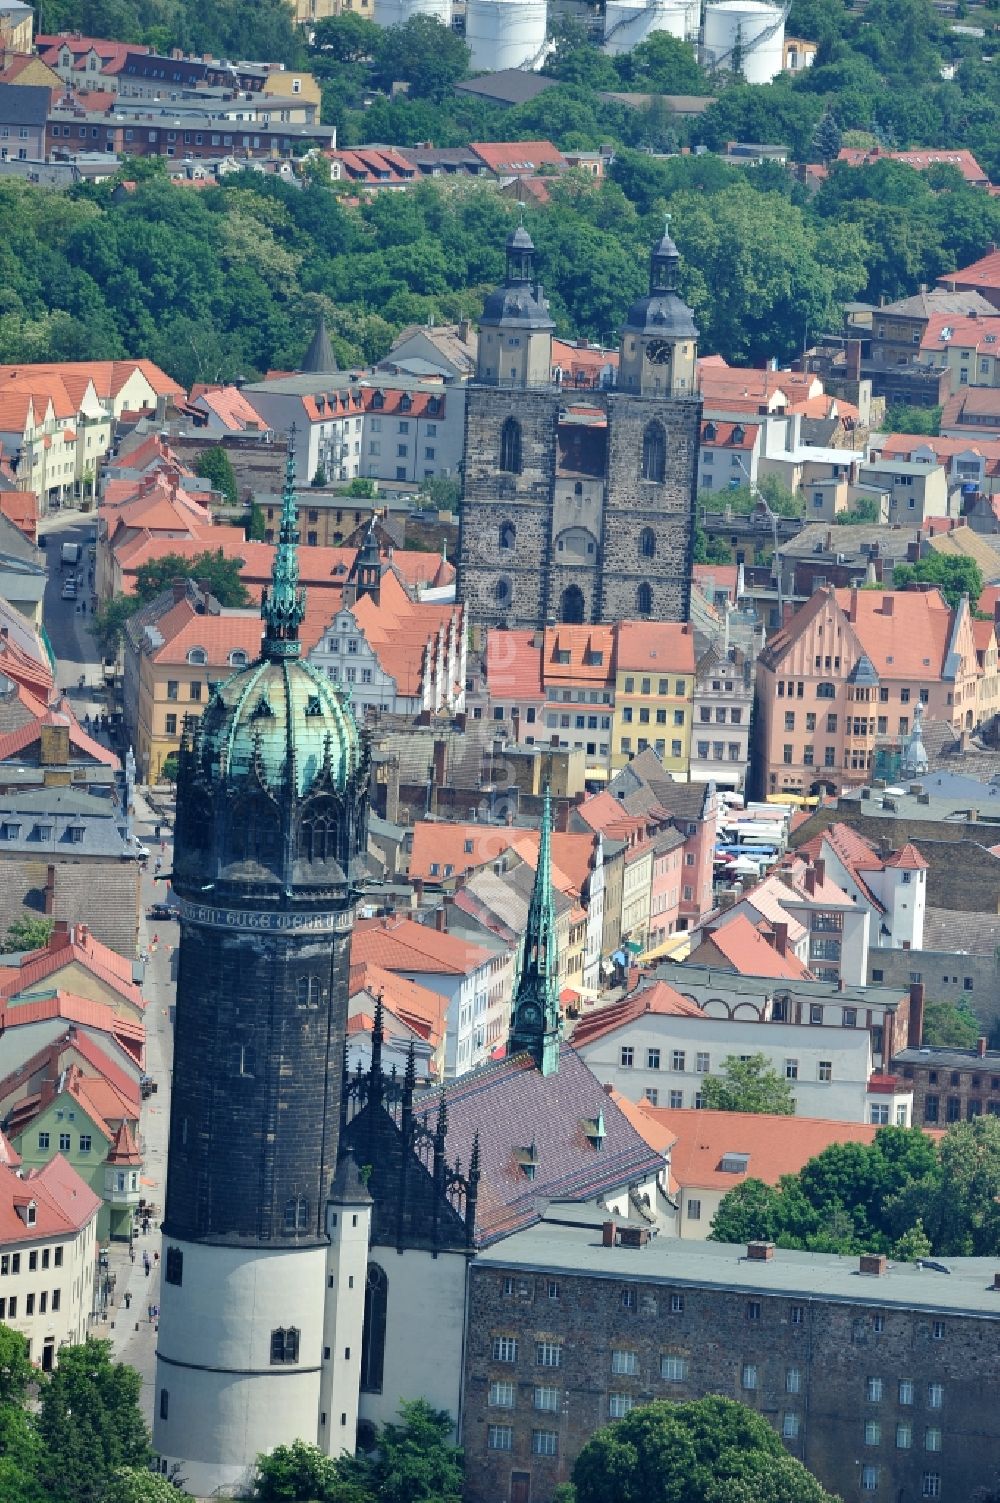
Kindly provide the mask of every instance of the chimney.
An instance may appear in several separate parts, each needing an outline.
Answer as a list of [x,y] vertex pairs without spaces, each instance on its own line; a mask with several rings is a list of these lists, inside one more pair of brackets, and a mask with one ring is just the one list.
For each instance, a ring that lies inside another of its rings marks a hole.
[[980,1036],[977,1040],[977,1057],[981,1059],[986,1058],[988,1039],[984,1036]]
[[469,319],[463,318],[458,325],[458,334],[459,340],[463,343],[468,343],[471,330],[471,324]]
[[852,588],[850,592],[847,615],[848,619],[851,623],[856,623],[858,619],[858,609],[857,590]]
[[447,914],[445,906],[443,904],[435,910],[434,917],[435,922],[434,925],[436,931],[440,933],[447,933]]
[[89,929],[87,925],[83,923],[79,923],[74,926],[73,932],[75,941],[79,946],[86,948],[89,936]]
[[787,955],[788,947],[788,927],[787,923],[777,922],[772,925],[774,936],[774,947],[777,953],[783,957]]
[[816,874],[814,869],[811,867],[806,870],[804,877],[804,881],[807,894],[812,897],[815,894],[816,886]]
[[815,880],[817,885],[822,886],[825,881],[825,859],[821,858],[814,860],[812,868],[815,874]]
[[925,990],[923,982],[911,982],[909,989],[910,1004],[907,1043],[909,1048],[918,1048],[922,1045],[924,1014],[924,994]]
[[54,909],[56,878],[56,866],[48,865],[46,869],[46,883],[44,893],[44,913],[48,916],[52,916]]
[[861,373],[861,341],[857,339],[849,339],[846,344],[846,374],[848,379],[855,382],[860,381]]
[[771,1261],[774,1256],[774,1244],[766,1241],[751,1241],[747,1247],[747,1260],[756,1261]]
[[61,919],[55,921],[53,931],[49,941],[49,948],[54,950],[68,947],[71,941],[68,922]]
[[859,1273],[877,1276],[885,1275],[887,1268],[887,1257],[883,1254],[861,1254],[859,1262]]
[[185,598],[186,590],[186,580],[181,579],[177,579],[172,582],[171,588],[174,604],[179,603]]
[[883,615],[891,618],[894,613],[894,599],[892,593],[887,593],[883,596],[882,613]]
[[444,785],[446,779],[447,743],[442,739],[434,741],[432,777],[434,784],[440,787]]
[[615,1221],[609,1220],[602,1223],[602,1245],[606,1247],[614,1247],[616,1243],[617,1227]]

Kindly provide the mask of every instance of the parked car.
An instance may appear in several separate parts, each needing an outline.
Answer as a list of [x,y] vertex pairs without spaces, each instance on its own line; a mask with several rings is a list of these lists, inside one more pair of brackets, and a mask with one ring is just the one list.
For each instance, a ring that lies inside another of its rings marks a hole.
[[61,597],[65,600],[74,600],[77,595],[77,586],[74,579],[67,579],[62,586]]
[[147,907],[146,917],[152,920],[159,921],[176,920],[178,916],[178,911],[177,907],[168,903],[156,902]]

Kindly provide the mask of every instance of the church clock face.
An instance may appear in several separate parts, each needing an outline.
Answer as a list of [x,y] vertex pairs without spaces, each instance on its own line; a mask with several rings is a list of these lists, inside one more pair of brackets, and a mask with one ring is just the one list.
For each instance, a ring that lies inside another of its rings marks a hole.
[[522,1023],[528,1026],[533,1026],[538,1022],[539,1014],[537,1007],[532,1004],[527,1004],[521,1008],[520,1015],[520,1019]]
[[654,340],[647,346],[646,357],[650,364],[662,366],[669,364],[672,352],[670,344],[664,340]]

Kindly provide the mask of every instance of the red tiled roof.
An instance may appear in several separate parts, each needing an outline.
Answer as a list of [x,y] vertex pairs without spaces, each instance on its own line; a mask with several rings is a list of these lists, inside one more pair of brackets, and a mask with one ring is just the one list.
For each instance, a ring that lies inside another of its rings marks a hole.
[[350,995],[352,999],[362,991],[372,998],[381,997],[383,1006],[404,1024],[437,1049],[444,1038],[448,1006],[447,999],[440,994],[381,966],[363,961],[350,966]]
[[0,1029],[4,1030],[57,1018],[91,1027],[114,1036],[135,1058],[137,1048],[141,1052],[145,1039],[144,1025],[121,1017],[107,1004],[92,1001],[64,991],[58,991],[44,996],[17,996],[5,998],[0,1005]]
[[854,167],[867,166],[886,159],[896,161],[920,171],[936,165],[946,165],[956,167],[966,182],[985,187],[990,182],[987,175],[970,151],[963,149],[943,149],[937,150],[924,148],[907,151],[886,151],[878,147],[866,148],[845,147],[840,150],[837,160]]
[[885,864],[886,868],[894,868],[920,870],[928,870],[928,863],[915,846],[908,842],[886,859]]
[[119,1164],[137,1166],[141,1166],[143,1161],[142,1156],[137,1146],[129,1121],[122,1121],[116,1132],[110,1149],[107,1155],[106,1162],[110,1164]]
[[69,965],[78,964],[114,989],[137,1009],[144,1009],[145,1003],[141,989],[134,983],[131,962],[98,940],[86,926],[77,925],[64,929],[56,927],[45,947],[25,955],[20,966],[10,978],[0,979],[0,1001],[25,993]]
[[658,980],[647,984],[619,1001],[591,1011],[577,1023],[572,1034],[572,1046],[579,1050],[610,1033],[629,1026],[649,1013],[681,1016],[704,1017],[701,1009],[665,982]]
[[[57,1154],[49,1163],[22,1176],[8,1163],[0,1167],[0,1243],[5,1245],[23,1241],[45,1241],[78,1233],[97,1213],[101,1205],[101,1199],[62,1156]],[[26,1199],[35,1203],[36,1211],[34,1225],[26,1226],[15,1206],[24,1204]]]
[[543,165],[566,168],[568,164],[565,157],[549,140],[534,140],[505,143],[469,143],[469,149],[491,170],[501,175],[522,173],[533,174]]
[[701,426],[701,444],[703,448],[721,448],[751,450],[755,447],[760,430],[759,425],[705,419]]
[[532,699],[543,700],[545,696],[542,675],[542,634],[527,630],[502,630],[490,628],[487,635],[485,660],[487,685],[492,699],[512,698],[519,700]]
[[939,284],[950,287],[969,285],[976,287],[985,287],[995,290],[1000,288],[1000,250],[994,250],[967,266],[956,271],[942,274],[938,279]]
[[737,974],[799,980],[811,978],[811,972],[792,954],[781,955],[764,937],[745,915],[739,914],[727,923],[706,931],[702,943],[689,959],[694,963],[700,950],[710,946],[728,963]]
[[[872,1144],[879,1129],[876,1125],[805,1117],[728,1112],[702,1109],[674,1109],[654,1107],[645,1101],[639,1104],[632,1122],[655,1148],[672,1138],[671,1173],[680,1188],[730,1190],[751,1177],[776,1186],[784,1174],[798,1174],[810,1160],[832,1145],[840,1143]],[[719,1168],[724,1157],[735,1154],[749,1155],[746,1172],[733,1172]]]
[[352,937],[351,954],[352,963],[371,963],[393,971],[435,974],[467,975],[495,958],[490,951],[412,920],[403,918],[387,920],[361,920],[355,926]]
[[693,674],[695,669],[695,648],[694,631],[692,625],[655,621],[622,621],[616,627],[616,665],[619,672],[623,669],[651,670],[656,672]]

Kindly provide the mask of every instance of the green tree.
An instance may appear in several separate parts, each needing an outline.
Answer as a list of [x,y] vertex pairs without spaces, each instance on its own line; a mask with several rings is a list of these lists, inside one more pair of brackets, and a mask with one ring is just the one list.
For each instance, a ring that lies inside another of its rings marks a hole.
[[135,597],[121,594],[112,597],[96,612],[91,621],[90,629],[102,656],[109,659],[117,656],[123,637],[125,625],[138,608],[139,603]]
[[841,148],[841,131],[835,115],[829,108],[824,111],[813,134],[811,145],[822,163],[828,163],[837,157]]
[[800,1462],[787,1455],[777,1434],[763,1418],[742,1405],[718,1396],[680,1404],[660,1400],[633,1410],[627,1417],[596,1432],[581,1452],[572,1471],[576,1503],[605,1503],[613,1497],[620,1503],[752,1503],[836,1503]]
[[176,783],[179,769],[179,759],[177,751],[171,751],[163,760],[160,770],[160,781],[170,783]]
[[236,476],[230,458],[223,447],[216,446],[199,453],[194,470],[199,476],[209,479],[214,490],[222,494],[228,504],[235,505],[238,498],[238,490]]
[[887,408],[884,425],[885,432],[917,435],[938,436],[942,411],[940,406],[929,408],[918,408],[902,405],[892,405]]
[[377,53],[381,44],[382,32],[375,22],[356,14],[346,12],[342,15],[321,19],[315,23],[310,50],[314,57],[328,57],[337,64],[351,64],[371,60]]
[[862,497],[853,503],[850,510],[839,513],[834,519],[837,524],[847,526],[875,523],[879,521],[880,509],[878,501],[872,498]]
[[252,501],[246,525],[246,536],[248,541],[264,541],[266,536],[266,520],[263,509],[256,501]]
[[8,927],[0,951],[7,953],[29,952],[46,946],[53,930],[55,920],[45,917],[37,917],[26,914],[13,920]]
[[101,1503],[177,1503],[179,1493],[166,1478],[149,1470],[123,1466],[115,1471],[101,1497]]
[[377,482],[369,478],[363,477],[354,477],[345,488],[343,494],[353,498],[364,499],[373,499],[377,494]]
[[253,1497],[263,1503],[374,1503],[374,1495],[365,1488],[344,1479],[340,1462],[327,1456],[317,1446],[298,1440],[286,1445],[278,1446],[268,1454],[258,1458],[253,1485]]
[[763,1053],[757,1053],[746,1059],[731,1055],[724,1059],[722,1076],[709,1075],[703,1079],[701,1092],[704,1108],[734,1112],[769,1113],[789,1116],[794,1114],[795,1106],[791,1083],[772,1067]]
[[45,1447],[40,1476],[54,1503],[102,1503],[120,1468],[146,1469],[152,1454],[140,1407],[141,1377],[133,1368],[111,1362],[110,1342],[87,1340],[82,1345],[66,1347],[60,1351],[59,1365],[42,1390],[37,1429]]
[[755,1240],[775,1241],[781,1228],[779,1191],[757,1178],[749,1177],[724,1196],[713,1220],[710,1241],[739,1244]]
[[983,574],[977,563],[969,557],[953,557],[932,553],[914,563],[900,563],[895,566],[893,577],[895,588],[904,588],[912,582],[924,582],[936,585],[947,602],[953,609],[957,607],[963,596],[967,596],[974,610],[983,588]]
[[929,1046],[957,1048],[974,1048],[983,1030],[978,1017],[968,1006],[944,1001],[928,1001],[925,1007],[922,1043]]
[[[727,564],[732,562],[732,553],[722,538],[709,536],[701,526],[695,525],[693,562],[699,564]],[[704,504],[708,504],[707,492]]]
[[620,77],[617,87],[643,93],[704,95],[710,92],[707,76],[698,65],[692,44],[659,30],[629,52],[620,54],[616,61]]
[[342,1460],[340,1464],[346,1479],[354,1482],[382,1503],[459,1503],[462,1486],[462,1452],[451,1444],[453,1421],[446,1411],[436,1410],[423,1399],[401,1402],[400,1409],[401,1425],[387,1424],[380,1431],[377,1449],[368,1455]]
[[135,608],[152,600],[169,588],[175,580],[191,579],[204,584],[224,608],[235,608],[246,606],[250,596],[240,577],[240,559],[227,557],[220,547],[218,550],[207,550],[189,559],[173,553],[139,566],[136,572]]
[[461,483],[456,477],[441,475],[427,477],[421,484],[420,491],[421,498],[426,499],[432,506],[442,511],[457,511],[462,495]]
[[440,100],[450,92],[454,84],[469,72],[469,51],[463,39],[433,16],[417,14],[401,25],[382,30],[374,63],[375,78],[383,88],[390,89],[394,82],[404,80],[410,85],[410,93],[417,98]]

